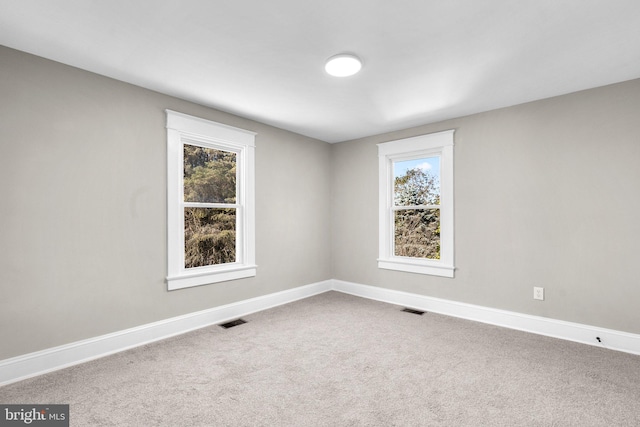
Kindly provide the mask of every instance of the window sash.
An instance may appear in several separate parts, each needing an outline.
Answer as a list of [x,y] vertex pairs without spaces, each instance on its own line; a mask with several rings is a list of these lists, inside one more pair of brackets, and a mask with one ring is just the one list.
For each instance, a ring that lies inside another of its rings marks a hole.
[[[242,254],[241,249],[238,244],[238,225],[242,223],[239,220],[239,213],[238,209],[230,208],[219,208],[199,207],[195,209],[210,210],[220,210],[233,211],[233,218],[234,216],[233,226],[234,238],[232,251],[233,257],[233,261],[223,262],[214,262],[206,264],[186,267],[189,262],[188,256],[187,239],[187,225],[185,219],[187,216],[187,209],[193,209],[187,206],[183,211],[183,226],[185,239],[184,254],[184,267],[186,271],[192,271],[196,268],[207,268],[215,266],[238,264],[242,264],[241,259]],[[198,251],[197,256],[199,257],[203,255],[202,253]],[[218,254],[219,257],[224,258],[224,255]]]
[[181,138],[181,152],[184,152],[184,145],[189,145],[234,153],[236,154],[236,188],[235,193],[236,203],[188,202],[184,201],[184,157],[182,161],[182,167],[180,173],[181,180],[180,187],[182,191],[180,195],[181,205],[183,213],[180,226],[184,231],[184,212],[185,208],[236,209],[235,240],[235,262],[229,263],[212,264],[204,266],[192,267],[184,267],[186,254],[184,253],[185,249],[184,232],[183,235],[182,244],[183,250],[182,265],[184,270],[189,272],[198,269],[214,268],[221,266],[240,265],[244,263],[244,252],[242,243],[243,231],[243,227],[242,208],[244,204],[244,195],[241,190],[243,187],[243,159],[244,151],[227,145],[223,145],[202,140],[194,140],[193,137]]
[[395,206],[391,207],[391,211],[405,210],[418,209],[440,209],[442,205],[405,205],[401,206]]
[[238,204],[215,203],[193,202],[184,202],[182,203],[183,207],[210,208],[223,208],[221,209],[228,208],[241,208],[242,205]]
[[235,261],[222,264],[210,264],[205,266],[195,267],[184,267],[186,260],[184,232],[182,236],[182,245],[183,251],[182,264],[185,271],[190,272],[197,268],[213,268],[220,265],[239,265],[244,264],[245,257],[244,254],[244,246],[242,243],[244,236],[244,231],[241,226],[244,222],[243,209],[242,205],[236,204],[212,203],[204,203],[184,202],[182,208],[182,222],[180,225],[184,231],[184,213],[187,208],[216,209],[235,209],[236,218],[235,233],[236,231],[235,252]]

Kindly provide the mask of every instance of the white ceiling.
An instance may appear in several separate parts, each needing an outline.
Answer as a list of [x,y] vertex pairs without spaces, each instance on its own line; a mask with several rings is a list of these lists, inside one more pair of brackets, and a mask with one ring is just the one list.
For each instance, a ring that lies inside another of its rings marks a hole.
[[[640,77],[640,0],[207,0],[0,0],[0,44],[329,142],[336,142],[387,132]],[[342,79],[326,75],[323,68],[326,58],[341,52],[354,52],[364,60],[363,70],[357,75]]]

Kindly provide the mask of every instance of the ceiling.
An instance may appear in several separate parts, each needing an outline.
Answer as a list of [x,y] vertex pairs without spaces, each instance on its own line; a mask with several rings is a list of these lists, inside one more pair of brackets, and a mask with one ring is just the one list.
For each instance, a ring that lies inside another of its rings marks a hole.
[[[332,143],[378,134],[627,80],[640,77],[640,0],[625,0],[305,0],[0,0],[0,44]],[[342,79],[327,75],[323,68],[326,58],[342,52],[354,52],[365,62],[361,73]]]

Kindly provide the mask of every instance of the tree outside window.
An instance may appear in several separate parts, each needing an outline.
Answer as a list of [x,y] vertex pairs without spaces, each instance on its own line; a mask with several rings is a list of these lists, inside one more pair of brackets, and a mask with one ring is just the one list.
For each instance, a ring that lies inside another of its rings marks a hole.
[[[184,201],[205,205],[196,207],[185,207],[184,212],[185,242],[185,268],[190,268],[218,264],[233,263],[236,259],[236,153],[184,144]],[[224,203],[229,207],[218,207]]]
[[394,163],[394,255],[402,257],[412,257],[432,259],[440,259],[440,194],[439,157],[432,157]]

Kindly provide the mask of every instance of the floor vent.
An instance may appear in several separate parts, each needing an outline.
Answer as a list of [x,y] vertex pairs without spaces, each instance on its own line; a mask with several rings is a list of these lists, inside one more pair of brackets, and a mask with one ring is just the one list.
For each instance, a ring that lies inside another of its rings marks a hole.
[[221,327],[227,329],[236,326],[246,323],[246,321],[242,319],[238,319],[236,320],[222,324],[218,325],[221,326]]
[[401,311],[405,312],[420,315],[422,315],[426,312],[422,311],[416,310],[408,308],[405,308]]

